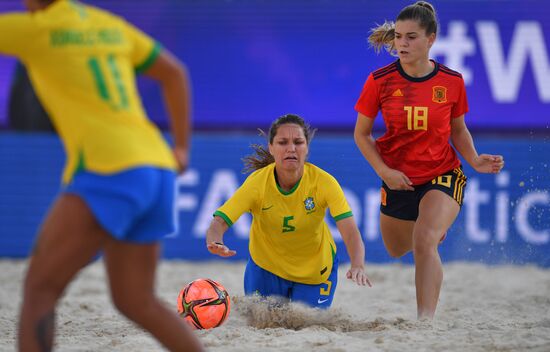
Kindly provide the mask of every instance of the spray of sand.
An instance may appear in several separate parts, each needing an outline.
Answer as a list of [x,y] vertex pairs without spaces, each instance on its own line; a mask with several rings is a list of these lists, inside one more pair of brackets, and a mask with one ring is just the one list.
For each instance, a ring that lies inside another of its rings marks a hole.
[[430,329],[433,325],[428,321],[412,321],[401,318],[396,318],[391,320],[379,318],[369,321],[362,320],[351,315],[338,308],[332,308],[325,310],[311,308],[299,303],[286,302],[274,297],[246,296],[237,296],[233,298],[235,311],[246,319],[248,325],[257,329],[278,328],[297,330],[313,327],[320,327],[332,331],[342,332],[365,331],[382,331],[388,329],[408,330],[419,329]]

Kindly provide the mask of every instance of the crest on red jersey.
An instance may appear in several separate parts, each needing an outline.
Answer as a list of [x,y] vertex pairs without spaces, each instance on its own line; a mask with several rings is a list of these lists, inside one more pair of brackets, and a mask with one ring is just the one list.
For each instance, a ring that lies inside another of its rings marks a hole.
[[447,101],[446,92],[447,94],[447,88],[443,86],[434,86],[432,87],[433,91],[432,101],[438,103],[446,103]]

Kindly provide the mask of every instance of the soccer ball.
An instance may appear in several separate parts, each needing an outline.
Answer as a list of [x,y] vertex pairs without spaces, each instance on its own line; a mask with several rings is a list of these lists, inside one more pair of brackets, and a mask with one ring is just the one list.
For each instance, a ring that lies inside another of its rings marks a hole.
[[200,278],[191,282],[181,289],[177,299],[177,309],[179,314],[195,329],[210,329],[220,326],[225,320],[229,314],[230,310],[230,297],[226,290],[222,285],[215,281],[210,279]]

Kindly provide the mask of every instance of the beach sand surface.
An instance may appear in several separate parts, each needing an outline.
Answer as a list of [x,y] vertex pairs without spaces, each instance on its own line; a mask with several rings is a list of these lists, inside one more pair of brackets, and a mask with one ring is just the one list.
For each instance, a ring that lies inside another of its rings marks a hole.
[[[349,264],[340,264],[338,285],[332,308],[322,311],[294,304],[280,306],[256,297],[244,297],[242,284],[245,262],[217,260],[208,262],[163,261],[159,264],[156,290],[163,301],[175,310],[178,292],[186,283],[201,277],[214,279],[226,287],[231,297],[231,311],[227,320],[221,327],[195,332],[208,351],[371,351],[470,351],[535,351],[550,352],[550,270],[531,266],[489,266],[481,264],[456,262],[444,264],[444,282],[435,321],[431,322],[416,321],[416,309],[414,279],[414,267],[400,264],[367,264],[367,272],[374,287],[359,287],[344,277]],[[147,333],[134,325],[116,311],[111,304],[102,261],[98,260],[85,268],[67,290],[58,307],[56,321],[57,326],[56,351],[163,351],[162,347]],[[28,261],[2,259],[0,263],[0,351],[14,351],[16,347],[17,321],[21,300],[22,282]]]

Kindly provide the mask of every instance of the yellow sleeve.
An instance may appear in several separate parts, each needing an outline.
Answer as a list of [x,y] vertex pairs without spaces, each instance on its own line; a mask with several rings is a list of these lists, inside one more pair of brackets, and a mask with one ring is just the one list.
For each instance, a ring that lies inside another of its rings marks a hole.
[[325,190],[325,195],[328,207],[331,215],[334,219],[336,221],[349,217],[353,216],[351,209],[346,199],[343,191],[337,180],[332,176],[327,173],[323,179],[324,184],[321,189]]
[[16,56],[24,59],[26,57],[31,53],[32,43],[36,38],[38,36],[36,22],[30,14],[22,12],[20,13],[11,13],[0,15],[0,43],[0,53],[2,54]]
[[257,199],[259,199],[259,190],[254,179],[254,174],[251,174],[245,181],[235,192],[214,214],[216,216],[220,216],[230,227],[238,220],[243,213],[252,211]]
[[130,58],[135,70],[139,73],[146,71],[154,62],[160,53],[162,49],[161,45],[148,35],[131,24],[125,21],[124,32],[125,30],[125,36],[130,41],[131,47]]

